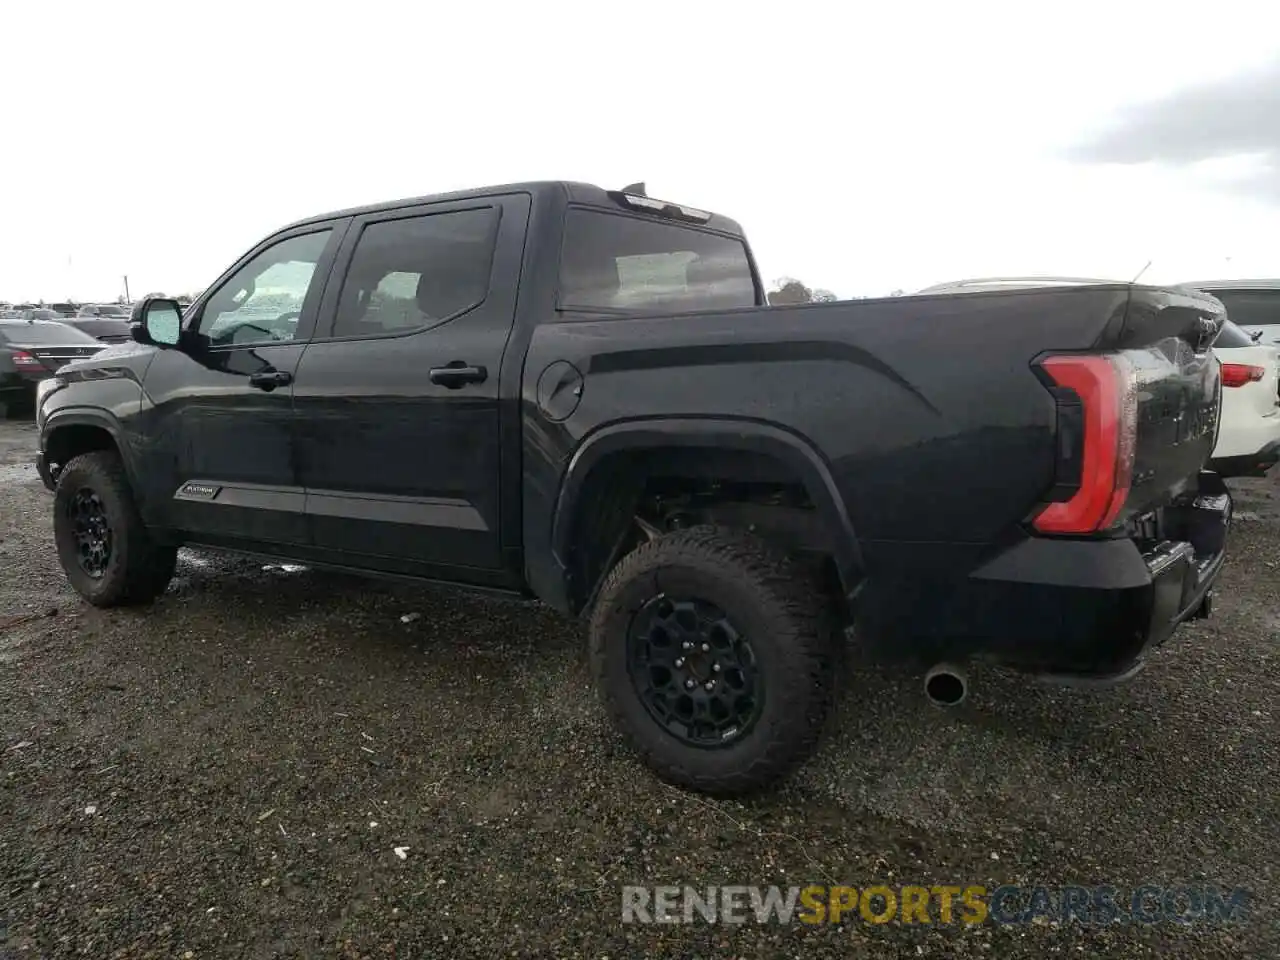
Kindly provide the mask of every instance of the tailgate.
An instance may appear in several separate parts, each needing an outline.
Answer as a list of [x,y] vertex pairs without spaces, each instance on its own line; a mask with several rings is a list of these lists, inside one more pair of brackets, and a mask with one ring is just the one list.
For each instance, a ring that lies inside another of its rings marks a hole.
[[1125,310],[1109,322],[1090,353],[1048,356],[1038,362],[1058,403],[1058,462],[1051,502],[1033,521],[1043,533],[1086,534],[1125,527],[1131,519],[1171,503],[1182,494],[1194,490],[1216,440],[1222,389],[1219,362],[1211,349],[1227,316],[1220,302],[1209,297],[1135,285]]

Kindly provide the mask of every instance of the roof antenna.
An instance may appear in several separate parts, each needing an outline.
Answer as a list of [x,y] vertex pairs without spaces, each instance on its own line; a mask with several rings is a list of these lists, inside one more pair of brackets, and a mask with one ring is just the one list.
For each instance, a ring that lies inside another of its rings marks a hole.
[[1147,271],[1152,264],[1153,260],[1148,260],[1144,266],[1133,278],[1130,282],[1132,284],[1136,284],[1141,276]]
[[626,186],[622,189],[622,193],[638,196],[647,197],[645,182],[637,182]]

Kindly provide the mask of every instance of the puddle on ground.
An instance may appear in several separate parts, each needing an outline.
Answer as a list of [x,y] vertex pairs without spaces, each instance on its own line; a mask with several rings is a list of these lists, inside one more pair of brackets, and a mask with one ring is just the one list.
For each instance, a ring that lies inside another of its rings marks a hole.
[[34,464],[24,463],[20,464],[0,465],[0,484],[17,482],[38,481],[38,475]]

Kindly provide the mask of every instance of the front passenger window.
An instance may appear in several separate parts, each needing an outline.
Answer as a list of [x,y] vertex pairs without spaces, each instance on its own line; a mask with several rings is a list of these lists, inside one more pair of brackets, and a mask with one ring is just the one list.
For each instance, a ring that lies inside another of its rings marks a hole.
[[330,229],[282,240],[258,254],[216,290],[205,304],[199,323],[199,332],[208,337],[211,347],[293,340],[305,299],[330,236]]

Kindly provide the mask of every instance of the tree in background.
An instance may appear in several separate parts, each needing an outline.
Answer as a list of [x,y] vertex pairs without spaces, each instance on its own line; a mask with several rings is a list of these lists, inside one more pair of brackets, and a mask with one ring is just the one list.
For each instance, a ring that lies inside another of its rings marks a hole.
[[831,291],[819,288],[811,288],[795,278],[785,277],[775,281],[773,290],[769,291],[767,295],[768,304],[774,305],[799,304],[814,302],[833,302],[839,298]]

